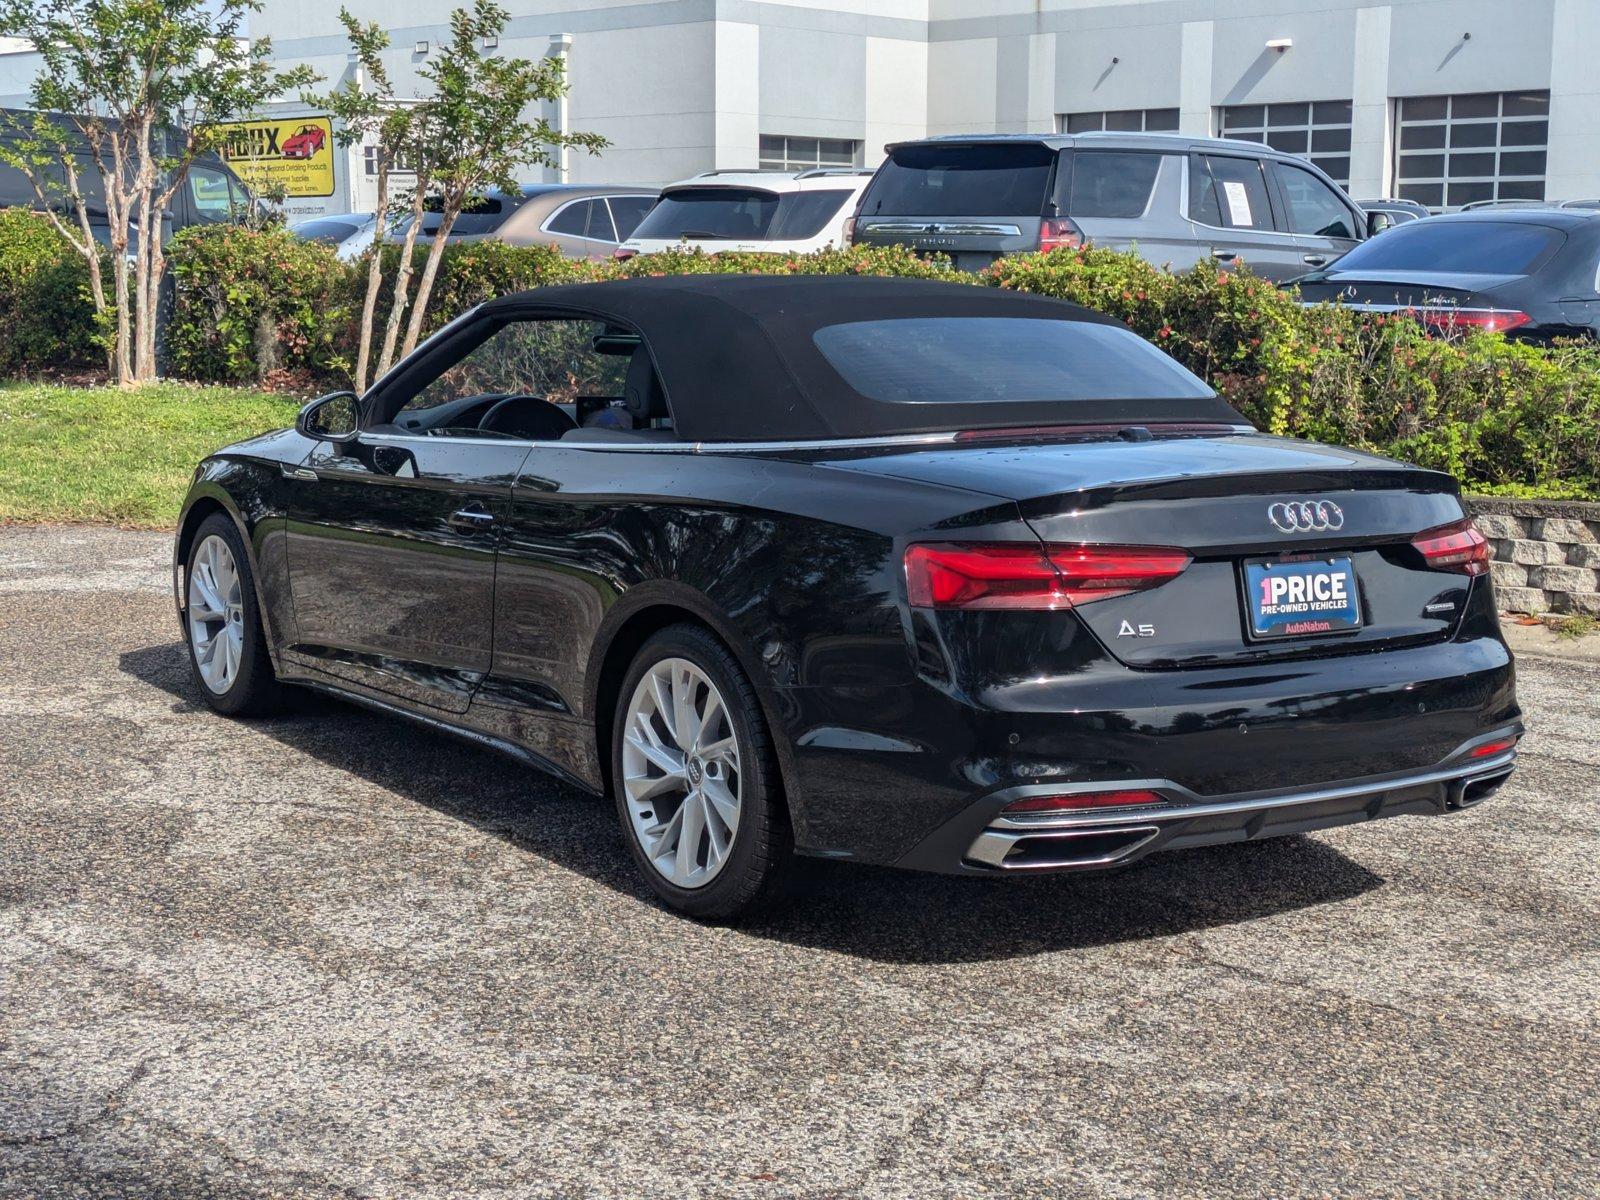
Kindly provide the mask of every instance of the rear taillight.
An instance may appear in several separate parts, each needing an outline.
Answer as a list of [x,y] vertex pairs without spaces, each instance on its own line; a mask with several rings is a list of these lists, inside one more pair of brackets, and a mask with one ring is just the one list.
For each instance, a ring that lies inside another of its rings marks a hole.
[[855,235],[856,221],[856,217],[853,215],[845,219],[842,232],[842,242],[845,247],[853,246]]
[[1046,218],[1041,221],[1038,249],[1041,253],[1063,248],[1074,249],[1084,246],[1084,237],[1080,229],[1069,218]]
[[1122,791],[1102,791],[1025,797],[1006,805],[1002,813],[1029,814],[1157,805],[1165,804],[1166,800],[1160,794],[1146,790],[1126,790]]
[[909,603],[914,607],[942,609],[1007,609],[1040,610],[1062,609],[1156,587],[1179,575],[1191,562],[1190,554],[1180,549],[1156,547],[1073,545],[1038,546],[1021,543],[995,544],[917,544],[908,548],[905,559]]
[[1490,551],[1488,541],[1469,520],[1423,532],[1413,539],[1412,545],[1422,556],[1428,566],[1434,569],[1452,571],[1474,576],[1486,573],[1489,569]]
[[1529,324],[1533,321],[1529,314],[1515,310],[1459,309],[1444,307],[1421,310],[1418,314],[1421,320],[1429,329],[1441,332],[1477,330],[1491,332],[1506,332]]
[[613,259],[618,260],[625,260],[637,256],[639,252],[635,249],[627,248],[618,248],[612,255]]

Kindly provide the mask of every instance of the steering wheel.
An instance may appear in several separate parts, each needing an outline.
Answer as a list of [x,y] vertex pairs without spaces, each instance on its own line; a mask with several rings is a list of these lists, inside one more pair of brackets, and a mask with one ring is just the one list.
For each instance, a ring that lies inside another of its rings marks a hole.
[[508,434],[525,440],[538,441],[557,440],[565,433],[577,428],[576,422],[558,406],[542,397],[514,393],[496,402],[479,422],[479,431]]

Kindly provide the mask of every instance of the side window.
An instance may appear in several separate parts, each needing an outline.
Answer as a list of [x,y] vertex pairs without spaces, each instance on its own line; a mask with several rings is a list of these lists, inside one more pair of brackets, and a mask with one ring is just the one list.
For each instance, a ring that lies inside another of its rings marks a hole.
[[234,201],[228,178],[224,173],[208,167],[190,166],[186,181],[192,206],[198,220],[207,223],[223,223],[232,220],[234,215]]
[[632,236],[635,229],[655,202],[655,197],[644,195],[618,195],[609,198],[609,204],[619,240],[624,240]]
[[612,224],[610,211],[607,207],[604,199],[595,199],[590,204],[590,215],[586,236],[591,239],[615,243],[618,239]]
[[585,237],[591,205],[591,201],[576,201],[569,204],[555,215],[547,227],[549,232],[574,237]]
[[1160,154],[1132,152],[1079,151],[1074,156],[1070,197],[1067,212],[1072,217],[1101,218],[1139,218],[1146,211],[1162,160]]
[[[484,408],[505,395],[531,396],[557,404],[573,405],[581,398],[621,399],[624,379],[636,339],[609,336],[604,322],[574,319],[509,321],[443,371],[402,406],[396,418],[409,414],[426,415],[432,410],[452,409],[442,420],[450,427],[473,426],[484,414],[473,405],[456,403],[484,397]],[[427,421],[401,423],[432,425]]]
[[1221,218],[1220,224],[1226,228],[1273,230],[1274,222],[1262,165],[1258,159],[1208,155],[1202,157],[1214,182],[1214,203]]
[[1214,180],[1206,158],[1198,153],[1189,156],[1188,205],[1189,220],[1212,227],[1221,227],[1223,223]]
[[1285,201],[1289,231],[1296,234],[1306,234],[1354,240],[1357,236],[1351,211],[1323,181],[1304,169],[1285,163],[1276,163],[1275,168]]

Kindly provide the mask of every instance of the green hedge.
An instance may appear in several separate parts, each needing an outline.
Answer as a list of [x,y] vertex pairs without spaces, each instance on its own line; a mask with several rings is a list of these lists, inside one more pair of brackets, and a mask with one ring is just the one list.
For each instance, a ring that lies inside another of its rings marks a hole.
[[[42,215],[16,208],[0,210],[0,374],[8,376],[104,368],[105,355],[93,313],[87,263]],[[105,272],[107,289],[110,284],[108,265]]]
[[[1009,257],[981,275],[963,274],[899,248],[860,248],[801,256],[672,252],[615,262],[572,262],[549,250],[485,242],[451,247],[444,256],[431,307],[431,329],[491,296],[557,283],[688,272],[843,273],[907,276],[1015,289],[1074,300],[1119,318],[1209,381],[1246,417],[1263,430],[1375,450],[1456,474],[1474,491],[1512,495],[1600,497],[1600,348],[1587,344],[1535,347],[1476,332],[1449,338],[1425,337],[1416,322],[1322,306],[1303,308],[1294,296],[1241,270],[1225,271],[1209,260],[1183,274],[1168,274],[1133,256],[1094,248]],[[297,241],[284,232],[213,228],[187,231],[174,239],[175,315],[168,337],[174,371],[184,378],[305,388],[346,384],[367,263],[344,264],[323,246]],[[392,278],[399,250],[385,247],[385,279]]]

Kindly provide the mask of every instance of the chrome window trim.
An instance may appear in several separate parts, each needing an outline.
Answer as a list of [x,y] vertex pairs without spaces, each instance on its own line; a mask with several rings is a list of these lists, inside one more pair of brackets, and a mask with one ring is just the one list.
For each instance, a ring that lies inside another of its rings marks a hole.
[[[954,444],[963,431],[943,431],[935,433],[849,438],[776,440],[757,442],[708,441],[632,444],[608,441],[587,442],[579,440],[526,441],[512,438],[435,437],[419,434],[395,434],[363,432],[358,436],[364,440],[391,443],[428,442],[511,444],[595,451],[633,453],[719,454],[734,453],[768,453],[777,451],[845,449],[905,446],[929,446]],[[1257,432],[1253,426],[1242,423],[1220,427],[1232,434],[1249,434]]]
[[[539,232],[558,237],[566,237],[613,246],[622,244],[608,239],[591,237],[587,235],[577,235],[553,231],[549,228],[556,218],[568,208],[581,203],[590,203],[596,201],[605,202],[610,215],[609,199],[612,193],[599,193],[592,195],[575,197],[564,202],[549,214],[543,223],[538,227]],[[614,214],[609,216],[614,230],[616,226]]]

